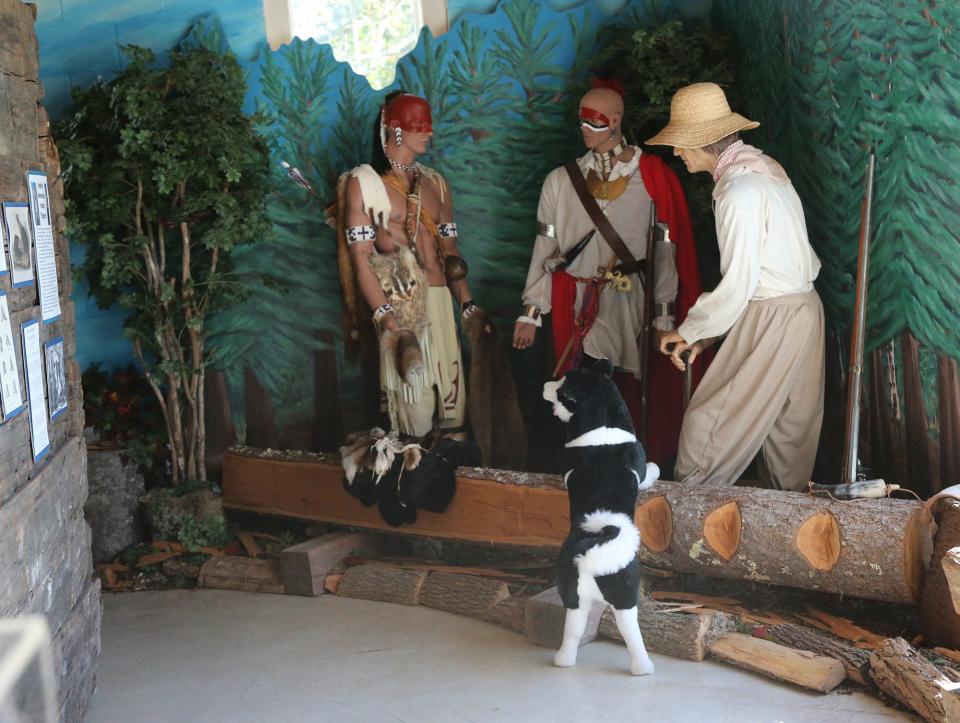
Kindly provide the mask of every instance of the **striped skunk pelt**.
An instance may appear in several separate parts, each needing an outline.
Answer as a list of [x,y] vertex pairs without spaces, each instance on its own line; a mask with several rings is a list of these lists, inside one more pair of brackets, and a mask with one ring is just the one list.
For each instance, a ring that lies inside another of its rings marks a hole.
[[379,428],[348,434],[345,445],[339,449],[344,473],[343,484],[345,490],[367,507],[377,505],[381,515],[388,524],[395,527],[416,522],[418,509],[440,513],[445,511],[455,495],[456,487],[456,468],[462,466],[475,466],[479,464],[479,454],[473,445],[445,438],[438,438],[421,444],[402,442],[395,432],[388,433]]

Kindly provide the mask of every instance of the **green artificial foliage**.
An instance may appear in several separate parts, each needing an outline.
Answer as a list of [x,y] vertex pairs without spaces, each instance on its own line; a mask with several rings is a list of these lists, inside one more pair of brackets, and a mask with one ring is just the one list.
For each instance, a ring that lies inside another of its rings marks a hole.
[[81,270],[101,307],[117,304],[128,312],[124,329],[163,413],[168,440],[173,484],[205,476],[204,380],[206,368],[214,356],[205,322],[211,314],[234,305],[247,296],[250,276],[237,274],[230,259],[233,250],[269,237],[271,230],[265,204],[269,157],[266,141],[255,131],[255,119],[243,112],[246,83],[235,57],[194,43],[171,51],[169,66],[159,67],[151,51],[133,46],[124,47],[129,63],[114,79],[74,91],[75,112],[56,128],[63,169],[70,237],[87,248]]
[[190,514],[184,516],[183,521],[178,532],[177,539],[190,553],[197,553],[203,548],[220,548],[229,542],[231,535],[227,529],[222,515],[212,516],[199,521]]
[[671,20],[663,24],[651,27],[638,27],[639,21],[628,22],[608,27],[601,37],[601,50],[590,64],[598,76],[618,77],[627,89],[623,127],[628,137],[642,143],[662,129],[668,119],[672,95],[681,87],[698,82],[714,82],[725,88],[731,105],[738,105],[734,91],[735,70],[734,51],[731,37],[703,24],[686,28],[680,20]]

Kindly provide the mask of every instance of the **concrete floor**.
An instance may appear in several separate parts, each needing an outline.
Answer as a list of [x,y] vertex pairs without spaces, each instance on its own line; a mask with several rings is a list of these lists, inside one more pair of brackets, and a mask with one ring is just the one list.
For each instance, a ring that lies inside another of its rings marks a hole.
[[582,648],[578,665],[570,670],[552,667],[552,651],[528,644],[523,637],[494,625],[425,608],[400,606],[327,596],[315,598],[202,590],[105,595],[99,683],[86,723],[218,722],[409,721],[419,723],[458,721],[500,721],[518,723],[541,721],[630,721],[736,723],[894,722],[909,719],[862,693],[821,695],[804,691],[714,662],[696,663],[655,655],[656,674],[638,679],[626,674],[626,648],[611,642],[596,642]]

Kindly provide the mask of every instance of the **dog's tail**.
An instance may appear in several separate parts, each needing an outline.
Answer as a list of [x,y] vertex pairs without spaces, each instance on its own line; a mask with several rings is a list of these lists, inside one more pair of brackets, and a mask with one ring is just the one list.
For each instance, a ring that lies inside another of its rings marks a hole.
[[619,571],[633,561],[640,543],[640,535],[632,520],[627,514],[600,509],[587,515],[579,527],[586,535],[574,544],[574,555],[581,572],[594,575],[606,575]]
[[610,542],[619,536],[621,528],[617,525],[609,524],[604,526],[598,531],[590,534],[580,539],[574,546],[574,555],[582,555],[592,548]]

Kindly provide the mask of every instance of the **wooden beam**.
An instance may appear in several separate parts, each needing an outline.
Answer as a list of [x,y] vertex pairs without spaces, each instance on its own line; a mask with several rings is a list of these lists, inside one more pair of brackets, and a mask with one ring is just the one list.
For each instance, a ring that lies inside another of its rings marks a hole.
[[419,511],[415,524],[392,528],[384,521],[375,507],[367,508],[343,489],[341,468],[333,455],[303,455],[302,462],[243,456],[229,452],[224,456],[223,504],[225,508],[361,528],[447,539],[542,547],[559,547],[568,532],[569,523],[567,494],[561,489],[505,484],[459,476],[456,496],[446,511],[441,514]]

